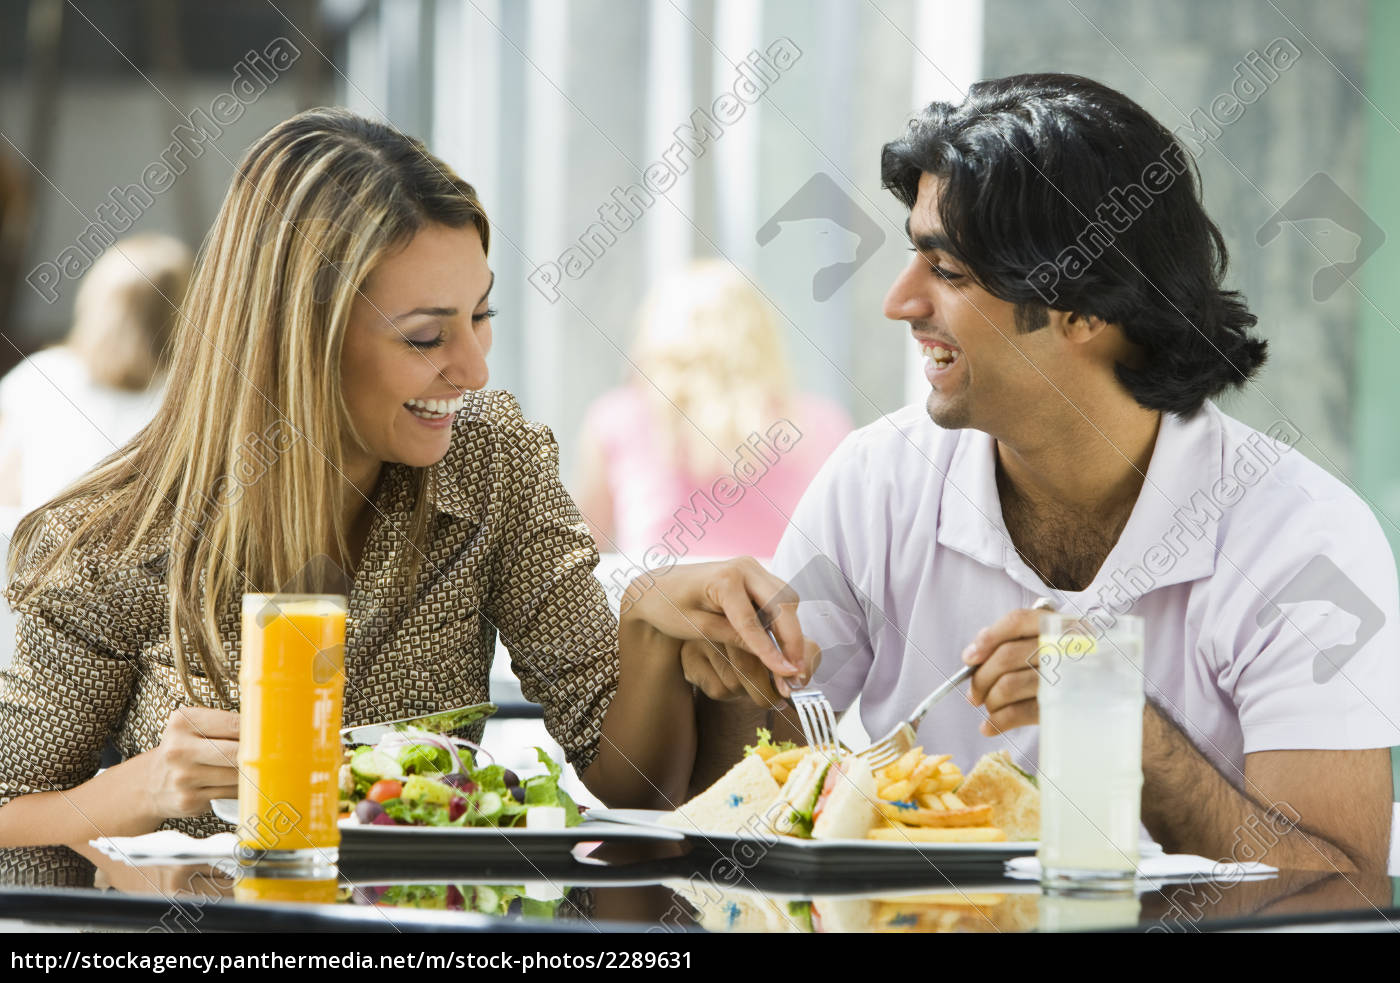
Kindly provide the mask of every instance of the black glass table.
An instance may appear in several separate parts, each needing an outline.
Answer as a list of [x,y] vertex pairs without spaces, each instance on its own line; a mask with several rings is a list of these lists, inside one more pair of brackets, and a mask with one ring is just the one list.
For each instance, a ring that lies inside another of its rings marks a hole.
[[1036,883],[1007,878],[999,869],[941,871],[926,867],[895,875],[794,878],[766,872],[701,844],[656,843],[582,844],[570,855],[547,862],[503,855],[489,863],[454,860],[449,850],[437,857],[345,852],[332,877],[267,877],[227,863],[165,863],[136,866],[104,856],[89,845],[0,850],[0,926],[12,931],[81,930],[184,933],[229,932],[652,932],[1008,932],[1101,930],[1163,932],[1332,928],[1360,931],[1400,931],[1400,878],[1374,873],[1286,871],[1265,879],[1236,881],[1202,878],[1154,887],[1133,897],[1067,898],[1043,896]]

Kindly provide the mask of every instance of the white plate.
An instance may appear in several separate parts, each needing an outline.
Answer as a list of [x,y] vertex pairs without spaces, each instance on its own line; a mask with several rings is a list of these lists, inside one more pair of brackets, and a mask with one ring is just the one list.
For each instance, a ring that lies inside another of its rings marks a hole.
[[[758,864],[785,869],[792,873],[851,874],[887,873],[894,869],[917,875],[919,868],[910,865],[921,861],[928,864],[930,874],[940,869],[990,865],[998,869],[1007,859],[1035,854],[1040,844],[1034,841],[1018,841],[963,843],[897,842],[874,840],[807,840],[790,837],[707,833],[699,831],[685,831],[686,838],[732,855],[745,868]],[[678,831],[659,822],[668,813],[654,810],[594,809],[590,814],[597,819],[657,830]]]
[[[634,840],[655,840],[679,842],[686,838],[682,831],[663,827],[650,828],[589,818],[579,825],[565,829],[477,827],[451,827],[364,825],[351,818],[340,822],[342,838],[352,837],[357,840],[408,837],[424,838],[463,837],[478,839],[505,838],[511,840],[566,842],[570,844],[593,841]],[[210,802],[215,815],[222,820],[236,826],[240,819],[237,799],[215,799]]]

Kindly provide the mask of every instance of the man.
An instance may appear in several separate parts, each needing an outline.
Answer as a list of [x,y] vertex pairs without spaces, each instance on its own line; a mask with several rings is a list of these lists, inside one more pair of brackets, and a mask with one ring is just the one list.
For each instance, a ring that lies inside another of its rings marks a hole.
[[1227,255],[1219,232],[1203,211],[1191,161],[1169,132],[1129,99],[1092,81],[1062,74],[982,81],[960,106],[934,102],[882,154],[883,183],[910,209],[907,227],[914,254],[887,294],[885,316],[906,323],[927,357],[928,405],[901,410],[849,437],[808,490],[779,548],[773,567],[801,596],[802,629],[824,649],[815,682],[841,711],[859,697],[864,727],[878,737],[965,663],[978,666],[965,700],[948,699],[924,721],[920,741],[968,766],[984,752],[1005,747],[1026,766],[1036,763],[1038,597],[1102,621],[1130,612],[1146,621],[1143,823],[1168,850],[1239,859],[1244,829],[1277,830],[1264,861],[1282,867],[1347,870],[1385,865],[1392,799],[1389,748],[1400,741],[1400,617],[1394,561],[1377,522],[1357,496],[1292,448],[1300,435],[1282,414],[1266,436],[1223,414],[1209,399],[1252,378],[1266,356],[1242,297],[1221,288]]

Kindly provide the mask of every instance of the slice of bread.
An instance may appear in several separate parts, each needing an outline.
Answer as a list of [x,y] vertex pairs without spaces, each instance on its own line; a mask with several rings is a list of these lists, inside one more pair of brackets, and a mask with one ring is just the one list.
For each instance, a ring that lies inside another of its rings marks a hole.
[[1014,765],[1008,752],[1000,751],[984,755],[956,790],[957,797],[969,805],[989,804],[992,809],[991,824],[1005,831],[1007,838],[1014,841],[1037,840],[1040,833],[1040,793],[1034,783]]
[[812,832],[813,839],[864,839],[881,820],[878,810],[879,797],[873,772],[865,761],[848,754],[831,765],[827,775],[822,795],[818,802]]
[[733,833],[744,831],[762,833],[768,826],[763,814],[777,799],[780,789],[762,758],[756,755],[747,755],[709,788],[660,820],[662,824],[690,832]]

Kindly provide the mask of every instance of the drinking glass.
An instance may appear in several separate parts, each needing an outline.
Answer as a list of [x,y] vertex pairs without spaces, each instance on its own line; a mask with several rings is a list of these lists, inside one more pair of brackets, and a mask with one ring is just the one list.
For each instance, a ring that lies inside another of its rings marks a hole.
[[242,651],[240,671],[239,806],[239,859],[260,865],[324,866],[338,860],[338,777],[342,754],[339,732],[343,722],[344,650],[347,604],[344,595],[284,594],[245,594],[242,609]]
[[1120,616],[1107,623],[1058,613],[1044,613],[1041,618],[1037,663],[1040,739],[1039,768],[1042,809],[1040,858],[1043,887],[1055,891],[1132,890],[1139,857],[1142,731],[1144,703],[1143,663],[1144,627],[1140,617]]

